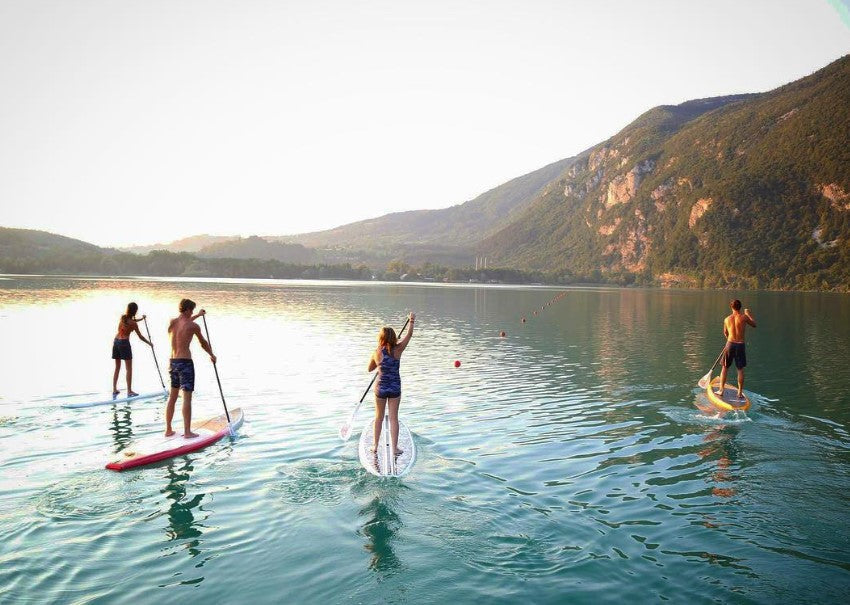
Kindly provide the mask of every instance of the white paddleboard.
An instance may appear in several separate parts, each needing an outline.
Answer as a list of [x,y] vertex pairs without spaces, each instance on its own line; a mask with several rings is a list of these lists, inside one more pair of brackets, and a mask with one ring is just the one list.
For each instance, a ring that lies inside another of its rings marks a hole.
[[93,401],[69,403],[63,403],[60,407],[67,408],[82,408],[128,402],[132,402],[156,398],[164,398],[168,395],[167,391],[161,390],[156,392],[144,393],[129,397],[120,393],[112,398],[104,399],[100,399]]
[[385,413],[377,455],[371,452],[374,439],[374,419],[370,420],[364,425],[359,442],[359,459],[364,468],[372,474],[381,477],[396,476],[400,477],[406,475],[414,465],[416,457],[416,450],[412,434],[403,421],[399,419],[399,430],[398,447],[403,453],[396,457],[393,464],[391,450],[391,441],[389,437],[389,417]]

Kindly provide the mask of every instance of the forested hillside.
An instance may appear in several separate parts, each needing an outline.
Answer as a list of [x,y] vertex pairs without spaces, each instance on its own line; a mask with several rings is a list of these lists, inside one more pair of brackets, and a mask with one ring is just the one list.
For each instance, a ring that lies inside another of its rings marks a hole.
[[565,168],[571,163],[571,158],[552,163],[527,175],[516,178],[490,190],[470,201],[444,209],[411,211],[388,214],[377,218],[352,223],[330,230],[282,238],[312,247],[383,248],[430,246],[465,248],[467,257],[470,244],[508,224],[531,203],[546,185],[559,177]]
[[320,262],[320,258],[316,251],[298,244],[290,244],[277,241],[269,241],[256,235],[246,238],[235,238],[205,246],[197,252],[197,256],[215,258],[239,258],[244,259],[251,258],[271,260],[277,260],[283,262],[301,264],[312,264]]
[[581,155],[565,175],[552,185],[513,223],[480,243],[477,250],[505,266],[563,273],[568,278],[615,276],[625,282],[765,288],[850,289],[850,57],[845,57],[808,77],[765,94],[721,99],[718,107],[692,119],[688,114],[710,100],[653,109],[610,139]]

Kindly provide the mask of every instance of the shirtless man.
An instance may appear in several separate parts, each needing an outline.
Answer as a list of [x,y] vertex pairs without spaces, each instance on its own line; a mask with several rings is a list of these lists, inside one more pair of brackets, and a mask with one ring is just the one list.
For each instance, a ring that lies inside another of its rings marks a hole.
[[183,400],[182,413],[184,424],[184,437],[189,438],[198,436],[191,431],[191,403],[194,386],[194,368],[190,348],[193,337],[197,337],[203,350],[208,353],[213,364],[216,364],[216,357],[212,352],[210,345],[203,337],[199,326],[193,320],[205,314],[203,308],[196,316],[191,314],[197,304],[189,299],[182,299],[179,304],[180,315],[171,320],[168,329],[171,341],[171,355],[169,373],[171,381],[171,387],[166,409],[166,437],[173,435],[172,422],[179,390],[183,389]]
[[729,366],[734,361],[737,369],[738,381],[738,390],[737,397],[739,401],[743,399],[744,369],[746,365],[745,340],[745,332],[746,324],[756,328],[756,323],[749,310],[745,308],[742,314],[741,310],[742,302],[736,299],[730,302],[732,313],[724,319],[723,331],[727,341],[722,361],[722,367],[717,395],[722,395]]

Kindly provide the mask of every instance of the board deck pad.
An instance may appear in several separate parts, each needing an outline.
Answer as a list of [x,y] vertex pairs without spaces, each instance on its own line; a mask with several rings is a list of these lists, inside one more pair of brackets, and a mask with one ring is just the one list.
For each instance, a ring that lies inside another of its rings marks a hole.
[[725,384],[722,396],[716,394],[715,392],[720,383],[720,377],[718,376],[711,381],[710,387],[707,388],[706,393],[708,400],[715,406],[720,409],[746,411],[750,405],[749,399],[744,392],[744,400],[739,400],[737,396],[737,387],[733,386],[728,383]]
[[[191,430],[199,435],[193,438],[187,439],[183,437],[182,430],[177,431],[173,436],[166,437],[161,433],[142,438],[128,445],[125,449],[118,453],[118,458],[107,464],[106,468],[119,471],[152,463],[196,451],[214,443],[230,433],[225,413],[216,417],[193,423]],[[241,407],[230,411],[231,423],[234,430],[241,426],[244,418]]]
[[164,398],[168,395],[167,391],[162,390],[154,392],[143,393],[130,397],[124,395],[125,391],[123,391],[114,397],[99,399],[93,401],[64,403],[60,407],[73,409],[107,405],[128,402],[132,402],[156,398]]
[[359,459],[364,468],[372,474],[378,476],[402,476],[408,473],[413,466],[416,458],[416,450],[412,434],[403,421],[399,420],[399,430],[398,447],[403,453],[396,458],[394,475],[388,461],[390,457],[387,452],[386,429],[387,421],[385,420],[376,457],[371,451],[374,439],[374,421],[373,419],[364,424],[359,443]]

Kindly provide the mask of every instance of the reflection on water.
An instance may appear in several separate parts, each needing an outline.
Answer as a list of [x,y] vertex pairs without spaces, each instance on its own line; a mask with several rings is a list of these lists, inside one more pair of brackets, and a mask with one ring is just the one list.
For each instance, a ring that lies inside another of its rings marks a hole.
[[734,445],[734,438],[737,428],[729,425],[720,425],[715,427],[703,437],[703,441],[707,446],[698,452],[699,457],[709,462],[714,461],[716,468],[709,477],[713,483],[712,494],[717,497],[730,498],[735,495],[736,491],[734,485],[736,478],[730,471],[735,456]]
[[183,545],[192,558],[199,555],[200,538],[202,533],[192,511],[199,507],[204,498],[204,494],[197,494],[187,499],[187,486],[193,466],[189,459],[168,460],[164,467],[168,478],[168,484],[163,488],[162,492],[170,502],[167,514],[169,523],[165,533],[170,541],[184,541]]
[[393,511],[393,497],[384,495],[375,497],[358,511],[359,515],[365,519],[358,533],[367,539],[365,549],[372,554],[369,563],[369,569],[382,575],[401,569],[401,563],[393,548],[395,536],[402,526],[401,518]]
[[123,405],[112,404],[111,409],[112,420],[108,428],[112,434],[115,446],[114,453],[120,452],[128,446],[133,440],[132,409],[132,404],[128,403]]

